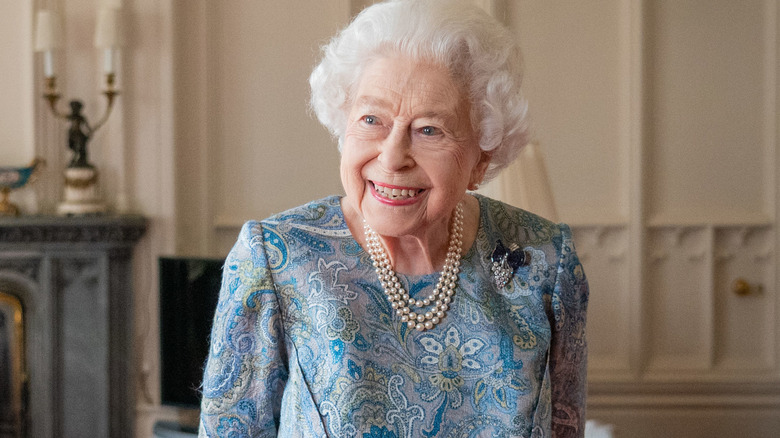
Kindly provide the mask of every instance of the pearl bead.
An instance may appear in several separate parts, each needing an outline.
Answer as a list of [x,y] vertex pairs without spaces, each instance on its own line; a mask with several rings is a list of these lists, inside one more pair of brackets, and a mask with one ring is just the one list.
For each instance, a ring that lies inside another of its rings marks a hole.
[[[457,275],[459,271],[462,243],[463,217],[463,204],[459,203],[454,212],[445,262],[440,278],[431,294],[426,298],[419,300],[410,297],[401,284],[394,271],[382,244],[379,236],[364,220],[364,230],[366,238],[366,245],[380,283],[392,307],[400,317],[401,321],[407,323],[408,327],[420,331],[429,330],[442,321],[457,286]],[[411,311],[409,306],[420,308],[427,307],[434,302],[434,308],[424,314]]]

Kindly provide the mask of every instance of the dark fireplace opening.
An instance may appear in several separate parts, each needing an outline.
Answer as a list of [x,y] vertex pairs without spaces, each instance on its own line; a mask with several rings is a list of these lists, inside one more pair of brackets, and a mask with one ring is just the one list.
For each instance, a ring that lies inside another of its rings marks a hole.
[[27,374],[25,365],[24,316],[22,304],[18,297],[0,290],[0,438],[27,438]]

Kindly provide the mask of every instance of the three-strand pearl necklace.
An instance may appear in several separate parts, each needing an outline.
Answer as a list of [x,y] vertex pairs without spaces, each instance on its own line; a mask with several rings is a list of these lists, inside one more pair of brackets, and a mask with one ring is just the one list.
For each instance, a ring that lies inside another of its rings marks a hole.
[[[456,289],[461,256],[463,223],[463,207],[461,202],[456,207],[451,227],[447,254],[440,278],[433,291],[429,296],[421,300],[410,297],[401,284],[394,270],[377,233],[364,221],[364,229],[368,251],[382,286],[389,302],[396,313],[409,327],[421,331],[431,329],[444,319]],[[415,307],[415,311],[411,310],[411,306]]]

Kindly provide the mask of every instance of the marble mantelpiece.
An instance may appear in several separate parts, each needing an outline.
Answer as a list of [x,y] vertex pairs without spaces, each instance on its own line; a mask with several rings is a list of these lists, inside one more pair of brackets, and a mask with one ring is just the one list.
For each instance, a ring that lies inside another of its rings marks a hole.
[[147,219],[139,216],[106,216],[84,217],[35,216],[16,218],[0,218],[0,291],[18,297],[23,307],[28,392],[26,429],[28,437],[133,437],[133,409],[131,365],[132,361],[132,248],[145,232]]

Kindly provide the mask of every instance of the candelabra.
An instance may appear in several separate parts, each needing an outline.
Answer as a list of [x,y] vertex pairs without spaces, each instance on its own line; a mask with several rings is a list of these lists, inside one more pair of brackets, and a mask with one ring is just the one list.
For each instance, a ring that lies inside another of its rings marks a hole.
[[114,68],[116,53],[121,42],[119,28],[119,8],[101,8],[98,17],[95,38],[95,45],[104,50],[104,61],[105,87],[103,94],[106,99],[106,107],[103,116],[92,126],[82,111],[84,104],[76,99],[70,101],[70,113],[61,112],[57,105],[61,96],[57,89],[57,77],[54,72],[54,50],[58,48],[62,39],[60,33],[59,19],[52,11],[44,10],[38,12],[36,43],[36,51],[42,52],[45,81],[44,97],[52,114],[58,119],[69,121],[68,138],[68,146],[73,156],[64,171],[64,201],[58,205],[57,212],[61,215],[79,215],[100,214],[106,212],[106,207],[98,195],[98,170],[88,159],[88,142],[96,131],[105,124],[109,117],[119,92],[116,87],[116,76]]

